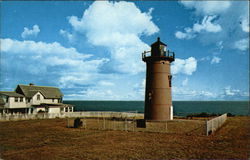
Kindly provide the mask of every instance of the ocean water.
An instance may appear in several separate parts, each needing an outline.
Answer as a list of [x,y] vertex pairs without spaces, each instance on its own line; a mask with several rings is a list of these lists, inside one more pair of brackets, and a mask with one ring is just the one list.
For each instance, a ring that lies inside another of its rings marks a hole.
[[[177,116],[184,116],[195,113],[203,113],[201,112],[220,114],[226,113],[230,113],[236,115],[250,115],[249,101],[173,101],[174,115]],[[144,102],[142,101],[64,101],[64,103],[69,104],[71,104],[75,106],[75,111],[104,111],[133,112],[144,113]]]

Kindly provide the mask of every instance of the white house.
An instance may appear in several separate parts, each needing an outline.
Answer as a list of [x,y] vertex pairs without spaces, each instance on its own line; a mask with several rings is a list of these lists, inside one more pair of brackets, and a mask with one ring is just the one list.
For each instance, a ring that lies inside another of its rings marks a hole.
[[15,91],[0,91],[0,111],[3,113],[41,113],[39,112],[52,113],[73,112],[73,106],[68,104],[64,104],[62,103],[63,95],[60,90],[59,88],[54,87],[40,86],[36,86],[32,84],[28,85],[17,85]]

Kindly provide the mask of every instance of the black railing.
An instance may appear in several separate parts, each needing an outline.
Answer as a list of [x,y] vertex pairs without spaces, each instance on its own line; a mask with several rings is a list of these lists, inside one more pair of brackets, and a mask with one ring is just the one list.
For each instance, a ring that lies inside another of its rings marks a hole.
[[142,59],[145,59],[146,57],[164,57],[168,58],[175,59],[175,53],[174,52],[170,52],[168,49],[168,51],[164,51],[164,53],[156,56],[157,55],[152,56],[151,52],[149,51],[144,51],[142,54]]

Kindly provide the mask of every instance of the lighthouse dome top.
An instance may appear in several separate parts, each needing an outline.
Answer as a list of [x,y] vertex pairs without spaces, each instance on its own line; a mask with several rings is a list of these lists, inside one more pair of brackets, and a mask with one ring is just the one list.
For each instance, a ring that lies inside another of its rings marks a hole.
[[159,46],[162,45],[167,46],[167,45],[160,41],[160,37],[158,37],[156,43],[155,41],[152,45],[151,43],[151,47]]

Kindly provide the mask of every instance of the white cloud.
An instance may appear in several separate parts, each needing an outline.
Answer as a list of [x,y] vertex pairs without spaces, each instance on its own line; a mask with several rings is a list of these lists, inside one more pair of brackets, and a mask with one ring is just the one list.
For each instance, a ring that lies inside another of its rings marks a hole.
[[118,96],[120,95],[115,94],[112,90],[108,89],[109,90],[104,90],[96,88],[90,88],[86,89],[88,90],[82,91],[82,93],[84,97],[85,98],[91,100],[117,100],[121,98],[121,97]]
[[184,29],[186,33],[179,31],[178,30],[175,34],[176,38],[181,39],[191,39],[196,37],[196,35],[191,28],[186,28]]
[[233,89],[230,85],[224,88],[222,93],[219,96],[219,98],[223,99],[226,100],[224,99],[234,100],[245,99],[249,99],[249,92],[245,92],[239,89]]
[[234,95],[239,93],[240,91],[239,90],[231,89],[231,86],[226,86],[228,87],[225,87],[224,91],[225,95],[230,96],[234,96]]
[[179,2],[187,8],[190,9],[195,9],[196,13],[199,14],[205,15],[218,14],[224,12],[230,8],[231,4],[231,2],[229,1],[186,1],[183,0]]
[[221,31],[222,29],[220,25],[212,21],[217,18],[215,17],[217,16],[205,16],[202,21],[201,23],[195,23],[192,28],[188,28],[190,27],[184,29],[185,31],[186,32],[177,31],[175,34],[176,38],[181,39],[191,39],[197,36],[196,35],[196,34],[202,32],[207,32],[216,33]]
[[244,51],[248,49],[249,47],[249,40],[250,39],[247,38],[239,40],[234,43],[234,48],[238,49],[242,51]]
[[204,57],[203,57],[198,60],[200,61],[209,61],[211,58],[208,56]]
[[211,61],[211,65],[212,64],[220,63],[221,59],[221,58],[214,56]]
[[187,89],[189,88],[183,87],[178,87],[174,86],[172,87],[173,95],[173,99],[176,100],[194,100],[213,99],[217,97],[218,95],[209,91],[199,90]]
[[[190,39],[197,36],[203,44],[208,44],[216,42],[219,40],[223,40],[225,46],[232,46],[231,42],[243,37],[246,37],[246,32],[249,33],[249,1],[182,1],[179,3],[186,7],[185,8],[190,10],[194,13],[196,13],[196,17],[192,17],[198,19],[202,16],[204,21],[206,17],[210,16],[216,16],[217,18],[211,21],[208,20],[206,25],[201,25],[196,23],[191,29],[193,31],[189,32],[183,31],[185,32],[177,31],[175,36],[180,39]],[[213,32],[207,32],[208,31],[212,31],[218,34],[208,34]],[[206,32],[198,32],[201,28]],[[215,20],[216,22],[212,22]],[[198,37],[198,33],[199,33],[199,37]],[[233,37],[230,35],[234,35]]]
[[190,57],[187,59],[180,59],[176,58],[172,65],[171,70],[173,75],[174,74],[183,73],[183,74],[192,75],[192,73],[196,71],[197,65],[197,61],[194,57]]
[[[32,78],[33,76],[40,77],[36,79],[42,79],[53,78],[52,82],[65,88],[71,87],[77,84],[91,84],[93,80],[97,79],[99,72],[100,67],[109,60],[104,58],[100,59],[88,59],[92,56],[88,54],[79,53],[75,48],[65,48],[60,44],[56,42],[52,43],[39,42],[31,41],[21,41],[9,39],[1,39],[1,44],[2,58],[4,59],[5,63],[10,64],[15,60],[17,67],[13,69],[14,71],[27,76],[26,79]],[[13,65],[7,65],[6,68],[9,69]]]
[[33,25],[33,29],[29,29],[26,27],[24,27],[24,31],[22,32],[21,37],[25,39],[25,38],[32,37],[36,37],[40,31],[39,26],[37,25]]
[[242,30],[245,32],[249,32],[249,16],[246,16],[240,19],[242,20],[241,24]]
[[198,33],[202,31],[210,32],[214,33],[222,31],[221,30],[221,26],[219,24],[213,23],[211,22],[217,17],[215,16],[205,16],[202,21],[201,24],[197,23],[196,22],[193,26],[193,30],[194,32],[198,32]]
[[136,74],[137,73],[145,70],[144,64],[141,61],[141,52],[147,49],[150,49],[148,45],[141,41],[140,36],[143,35],[151,35],[159,31],[159,29],[152,21],[151,13],[153,9],[150,9],[148,13],[143,13],[136,7],[134,3],[121,1],[120,2],[96,1],[86,10],[81,18],[74,16],[69,17],[69,22],[72,26],[75,31],[81,33],[85,34],[89,42],[94,45],[107,47],[110,53],[111,59],[111,63],[113,63],[114,69],[119,72],[130,73]]
[[73,34],[70,33],[64,30],[60,29],[59,34],[68,39],[70,41],[68,42],[73,42],[74,41],[74,37]]
[[23,56],[31,56],[33,59],[34,55],[36,58],[43,56],[45,56],[42,58],[46,58],[46,56],[44,55],[53,56],[62,56],[62,57],[71,59],[73,58],[77,59],[78,58],[83,59],[91,57],[93,55],[88,54],[84,54],[77,52],[78,51],[74,48],[66,48],[57,42],[50,43],[40,42],[30,41],[24,40],[26,41],[20,41],[12,39],[6,38],[8,39],[1,39],[1,51],[4,52],[10,52],[13,54],[23,53]]

